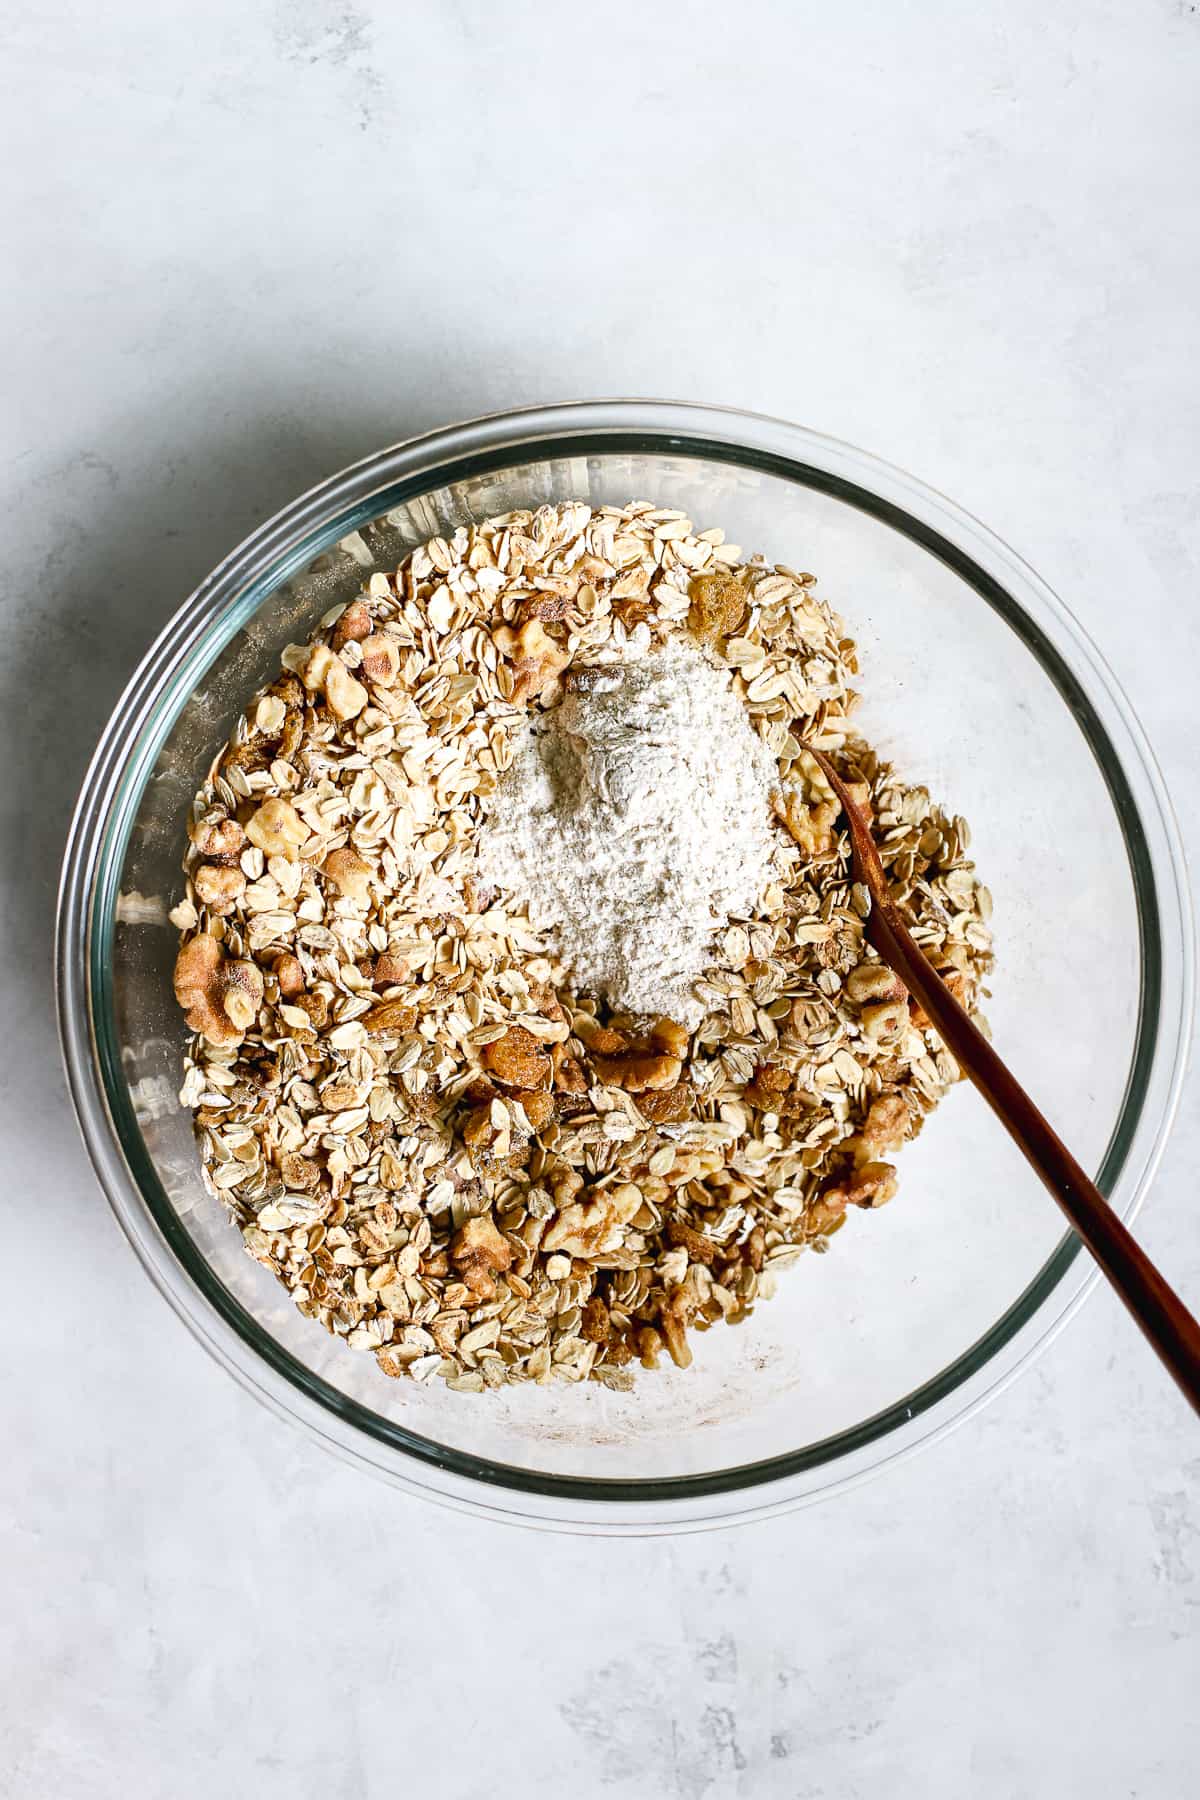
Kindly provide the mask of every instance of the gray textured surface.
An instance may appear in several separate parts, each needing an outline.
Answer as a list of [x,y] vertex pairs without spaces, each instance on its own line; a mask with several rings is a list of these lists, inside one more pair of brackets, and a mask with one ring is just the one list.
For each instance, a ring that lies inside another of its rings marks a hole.
[[[1200,14],[1191,0],[821,5],[609,6],[602,16],[549,5],[233,4],[8,2],[1,8],[7,466],[2,682],[5,1251],[0,1788],[13,1796],[366,1797],[424,1789],[463,1800],[514,1793],[801,1800],[1114,1795],[1173,1800],[1196,1785],[1199,1743],[1183,1697],[1199,1683],[1198,1430],[1107,1295],[1097,1295],[1032,1374],[947,1443],[849,1499],[746,1533],[648,1544],[536,1539],[436,1514],[336,1467],[243,1396],[172,1321],[116,1236],[68,1121],[50,1021],[49,926],[61,839],[88,750],[145,640],[222,551],[277,505],[348,458],[449,417],[576,392],[663,392],[772,410],[863,443],[950,492],[1013,541],[1081,614],[1146,720],[1196,850],[1200,387],[1195,345]],[[1139,1230],[1194,1303],[1200,1300],[1196,1191],[1200,1130],[1194,1086]]]

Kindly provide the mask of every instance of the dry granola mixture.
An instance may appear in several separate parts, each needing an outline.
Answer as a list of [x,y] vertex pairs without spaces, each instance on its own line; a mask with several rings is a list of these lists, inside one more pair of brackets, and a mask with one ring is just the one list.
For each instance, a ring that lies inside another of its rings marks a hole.
[[[897,777],[851,729],[855,647],[806,574],[762,562],[673,511],[567,504],[507,515],[426,543],[283,655],[284,672],[247,709],[192,807],[175,986],[192,1032],[181,1099],[194,1112],[206,1181],[228,1208],[249,1250],[289,1287],[301,1311],[375,1356],[383,1372],[470,1390],[554,1377],[630,1386],[635,1365],[691,1362],[689,1333],[746,1316],[783,1266],[839,1229],[849,1206],[877,1207],[896,1191],[890,1154],[915,1133],[959,1073],[914,1002],[864,941],[867,893],[853,885],[837,806],[801,739],[829,753],[872,811],[877,842],[911,930],[969,1008],[990,968],[989,898],[967,857],[968,828]],[[596,681],[595,664],[643,654],[687,632],[725,667],[778,767],[775,871],[754,914],[719,931],[697,992],[705,1014],[693,1031],[671,1019],[619,1014],[571,989],[569,973],[523,911],[521,892],[486,887],[477,864],[477,832],[528,714]]]

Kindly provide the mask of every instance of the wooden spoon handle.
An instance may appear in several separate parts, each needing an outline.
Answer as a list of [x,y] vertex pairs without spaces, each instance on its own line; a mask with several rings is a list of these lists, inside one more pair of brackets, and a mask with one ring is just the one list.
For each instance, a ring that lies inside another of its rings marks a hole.
[[989,1042],[947,988],[911,936],[895,904],[866,819],[827,757],[812,751],[846,813],[857,870],[871,894],[872,908],[866,932],[881,957],[903,980],[964,1072],[968,1075],[1048,1189],[1196,1411],[1200,1414],[1200,1325],[1117,1216]]

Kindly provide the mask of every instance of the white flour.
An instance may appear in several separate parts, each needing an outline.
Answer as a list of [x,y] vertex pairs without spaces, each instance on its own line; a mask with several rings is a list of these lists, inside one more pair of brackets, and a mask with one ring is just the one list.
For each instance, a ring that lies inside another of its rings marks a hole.
[[753,912],[772,873],[771,789],[778,784],[778,765],[749,722],[727,672],[711,664],[694,641],[679,637],[651,658],[604,667],[602,679],[609,687],[567,695],[559,706],[527,726],[479,836],[483,876],[527,902],[531,920],[549,929],[579,991],[601,995],[617,1010],[663,1014],[693,1027],[705,1010],[691,990],[710,957],[714,934],[732,917]]

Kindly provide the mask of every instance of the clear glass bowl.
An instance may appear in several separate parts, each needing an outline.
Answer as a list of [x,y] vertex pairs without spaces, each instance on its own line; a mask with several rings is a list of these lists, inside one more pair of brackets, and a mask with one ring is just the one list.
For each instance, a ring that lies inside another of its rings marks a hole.
[[259,530],[183,605],[136,672],[94,757],[69,840],[60,899],[58,969],[61,1028],[71,1088],[92,1159],[118,1218],[149,1274],[192,1331],[245,1386],[349,1458],[414,1492],[513,1521],[615,1532],[683,1529],[764,1515],[837,1491],[942,1433],[1002,1386],[1067,1319],[1094,1276],[1045,1194],[971,1089],[960,1086],[902,1158],[900,1196],[880,1214],[853,1214],[825,1257],[804,1257],[747,1323],[699,1338],[695,1367],[646,1377],[626,1396],[592,1385],[525,1386],[477,1396],[395,1381],[300,1317],[283,1290],[252,1260],[199,1179],[189,1120],[176,1099],[183,1034],[170,989],[179,855],[192,790],[247,697],[275,668],[280,648],[411,544],[470,519],[557,499],[668,504],[771,558],[812,569],[862,645],[863,728],[903,771],[971,821],[974,853],[994,896],[998,961],[989,1013],[997,1044],[1126,1220],[1137,1210],[1153,1174],[1179,1091],[1191,1012],[1192,946],[1182,851],[1160,776],[1128,704],[1076,622],[1031,570],[971,517],[903,473],[849,447],[770,419],[674,404],[622,401],[556,407],[484,419],[387,450],[326,482]]

